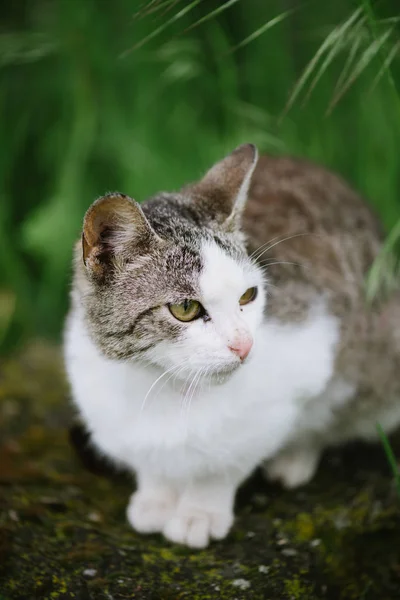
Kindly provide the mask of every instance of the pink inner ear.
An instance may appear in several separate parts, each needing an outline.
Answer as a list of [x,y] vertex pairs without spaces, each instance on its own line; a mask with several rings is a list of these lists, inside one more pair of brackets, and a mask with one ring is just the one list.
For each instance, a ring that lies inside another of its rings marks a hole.
[[104,276],[107,271],[115,266],[115,260],[118,256],[122,261],[127,259],[134,254],[146,252],[155,245],[162,242],[150,225],[139,205],[129,197],[118,193],[113,193],[100,198],[90,206],[85,216],[82,240],[83,260],[89,271],[93,272],[97,276]]
[[84,235],[89,246],[94,246],[101,241],[101,237],[105,229],[111,229],[120,223],[124,223],[134,222],[137,217],[137,211],[134,202],[127,196],[120,194],[109,194],[98,199],[90,206],[85,216],[84,223]]

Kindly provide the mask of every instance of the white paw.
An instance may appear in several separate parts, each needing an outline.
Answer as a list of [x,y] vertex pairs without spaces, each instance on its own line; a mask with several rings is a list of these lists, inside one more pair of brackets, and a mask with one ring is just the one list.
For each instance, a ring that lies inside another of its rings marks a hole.
[[264,472],[270,480],[280,481],[284,487],[290,489],[298,487],[307,483],[311,480],[315,473],[318,465],[319,454],[315,452],[301,452],[297,453],[284,453],[269,461],[263,465]]
[[171,493],[167,493],[154,495],[144,492],[138,491],[131,496],[127,509],[127,517],[129,522],[134,529],[140,533],[161,533],[166,523],[171,517],[175,509],[177,500],[175,495]]
[[180,507],[178,510],[166,524],[163,531],[165,537],[169,540],[173,542],[186,545],[190,547],[199,549],[204,548],[209,544],[210,539],[220,540],[226,537],[233,523],[233,514],[229,512],[216,513],[203,510],[186,506],[188,507]]

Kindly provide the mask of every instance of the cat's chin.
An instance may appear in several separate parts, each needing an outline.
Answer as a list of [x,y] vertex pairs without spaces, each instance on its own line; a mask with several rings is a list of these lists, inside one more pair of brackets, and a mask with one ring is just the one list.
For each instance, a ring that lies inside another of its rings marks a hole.
[[[174,388],[178,385],[178,389],[183,383],[185,388],[190,384],[195,374],[203,370],[203,374],[198,381],[201,382],[208,381],[209,383],[217,385],[222,384],[228,380],[243,364],[239,361],[234,361],[221,365],[210,366],[198,367],[194,367],[183,370],[178,369],[178,373],[174,376],[170,376],[168,380]],[[172,373],[176,368],[169,366],[166,370],[165,366],[155,363],[149,363],[149,367],[155,369],[155,374],[158,372],[162,374]]]
[[[203,377],[203,384],[205,381],[210,385],[222,385],[230,378],[240,365],[240,363],[235,363],[222,367],[208,368],[207,374]],[[179,381],[174,383],[178,385],[178,388],[183,395],[187,394],[189,389],[192,387],[192,382],[184,378]],[[202,386],[200,384],[199,388],[200,390]]]
[[220,366],[214,369],[210,369],[207,374],[207,378],[214,384],[221,384],[225,382],[229,377],[233,375],[242,364],[239,362],[235,362],[226,365],[222,367]]
[[[207,381],[210,385],[219,385],[225,382],[238,370],[241,365],[239,361],[220,366],[210,367],[205,368],[202,376],[199,380],[199,383]],[[183,384],[184,389],[191,384],[193,374],[197,371],[194,367],[192,370],[187,372],[185,371],[180,373],[178,377],[174,378],[172,383],[175,387],[175,383],[179,387]]]

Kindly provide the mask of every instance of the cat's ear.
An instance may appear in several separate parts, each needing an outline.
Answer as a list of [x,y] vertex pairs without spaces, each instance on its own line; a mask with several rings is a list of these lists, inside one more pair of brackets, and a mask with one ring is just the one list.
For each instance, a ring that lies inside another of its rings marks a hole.
[[103,278],[118,260],[125,260],[134,253],[144,252],[160,241],[157,235],[151,227],[138,203],[127,196],[117,193],[110,193],[98,199],[89,207],[84,218],[82,241],[83,262],[90,273],[97,278]]
[[210,218],[216,221],[227,231],[233,232],[240,228],[241,218],[247,199],[252,175],[256,166],[258,158],[258,152],[256,146],[252,144],[245,144],[236,148],[233,152],[213,166],[204,176],[201,180],[192,187],[192,194],[202,203]]

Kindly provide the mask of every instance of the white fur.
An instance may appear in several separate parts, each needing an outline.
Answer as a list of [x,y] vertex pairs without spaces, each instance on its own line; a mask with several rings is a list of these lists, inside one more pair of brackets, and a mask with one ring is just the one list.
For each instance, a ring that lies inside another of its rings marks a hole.
[[[211,538],[219,539],[226,535],[233,521],[233,502],[236,488],[262,460],[273,458],[292,438],[304,416],[308,403],[325,392],[333,378],[336,346],[339,334],[337,321],[317,305],[304,323],[285,325],[262,319],[265,299],[260,272],[248,263],[241,266],[212,243],[203,247],[204,270],[201,279],[202,302],[211,317],[211,321],[198,320],[188,324],[185,341],[160,345],[153,354],[153,361],[168,370],[164,375],[158,366],[110,360],[101,355],[89,337],[81,309],[75,309],[68,322],[65,344],[66,364],[75,402],[92,435],[93,441],[102,452],[135,471],[138,479],[138,491],[132,496],[127,513],[132,527],[142,532],[162,531],[168,539],[195,547],[205,547]],[[231,340],[241,336],[252,336],[255,344],[244,364],[228,348]],[[240,307],[239,298],[250,286],[259,286],[259,295],[253,303]],[[200,377],[201,369],[214,373],[231,373],[220,382]],[[349,390],[346,385],[343,394],[348,398]]]

